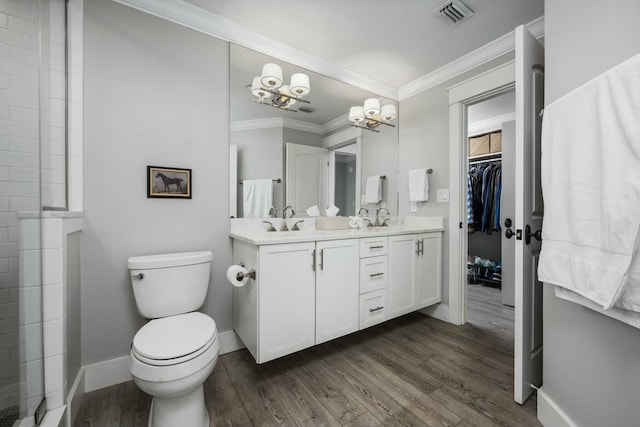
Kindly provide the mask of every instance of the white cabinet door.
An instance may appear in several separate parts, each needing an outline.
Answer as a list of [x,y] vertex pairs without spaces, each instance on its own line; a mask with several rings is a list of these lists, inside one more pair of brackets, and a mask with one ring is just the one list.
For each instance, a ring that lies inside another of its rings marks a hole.
[[260,246],[259,255],[260,281],[258,289],[259,294],[258,315],[259,342],[257,363],[262,363],[300,350],[315,345],[315,273],[313,269],[313,252],[316,245],[312,242],[298,243]]
[[417,306],[417,298],[415,284],[415,270],[417,242],[417,235],[414,234],[410,235],[389,236],[388,261],[388,277],[387,288],[388,320],[416,310]]
[[317,242],[316,251],[316,345],[321,343],[357,331],[359,324],[359,239],[346,239],[342,240]]
[[417,310],[437,303],[441,301],[441,255],[442,237],[441,233],[428,233],[418,235],[419,248],[416,263],[416,281],[417,303]]

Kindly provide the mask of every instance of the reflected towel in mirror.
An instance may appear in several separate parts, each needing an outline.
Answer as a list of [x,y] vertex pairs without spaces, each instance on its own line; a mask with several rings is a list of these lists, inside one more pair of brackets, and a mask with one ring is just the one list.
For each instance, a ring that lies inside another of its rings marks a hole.
[[379,175],[375,176],[371,176],[367,178],[365,192],[365,203],[379,203],[382,199],[382,177]]
[[252,180],[243,180],[243,217],[248,218],[265,218],[269,216],[269,211],[273,203],[273,183],[271,179],[256,179]]

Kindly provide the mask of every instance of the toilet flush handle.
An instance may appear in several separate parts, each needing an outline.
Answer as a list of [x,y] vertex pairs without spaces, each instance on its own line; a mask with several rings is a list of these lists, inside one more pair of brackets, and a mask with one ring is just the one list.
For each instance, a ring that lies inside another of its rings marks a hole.
[[134,279],[142,280],[144,278],[144,274],[143,273],[139,273],[136,275],[131,275],[131,278],[136,278]]

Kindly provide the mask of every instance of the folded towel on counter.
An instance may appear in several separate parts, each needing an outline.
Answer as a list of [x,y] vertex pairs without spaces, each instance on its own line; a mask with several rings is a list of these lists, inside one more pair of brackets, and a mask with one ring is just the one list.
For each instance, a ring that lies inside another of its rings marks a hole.
[[538,271],[540,280],[566,289],[585,298],[605,310],[617,307],[640,309],[640,265],[637,259],[640,222],[640,114],[640,55],[636,55],[545,107],[542,134],[542,166],[541,176],[545,207],[542,245]]
[[367,178],[365,190],[365,203],[379,203],[382,199],[382,178],[379,174],[375,176],[371,176]]
[[418,169],[414,170],[409,170],[409,200],[413,202],[419,202],[428,201],[429,195],[429,183],[427,169]]

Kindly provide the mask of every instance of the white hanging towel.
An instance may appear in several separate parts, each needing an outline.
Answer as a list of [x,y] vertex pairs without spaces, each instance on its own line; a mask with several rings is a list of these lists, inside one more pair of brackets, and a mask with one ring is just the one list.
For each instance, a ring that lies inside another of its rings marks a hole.
[[417,169],[409,171],[409,200],[412,202],[421,202],[428,201],[429,195],[429,185],[427,169]]
[[547,106],[544,111],[541,148],[542,152],[541,176],[545,207],[543,238],[538,271],[540,280],[562,287],[592,301],[605,311],[613,307],[637,308],[640,312],[640,266],[637,259],[640,222],[640,104],[640,55],[636,55]]
[[375,176],[371,176],[367,178],[365,190],[365,201],[367,204],[372,203],[379,203],[382,199],[382,178],[379,174]]
[[271,179],[257,179],[253,180],[243,180],[243,218],[264,218],[269,216],[269,211],[273,203],[273,184]]

